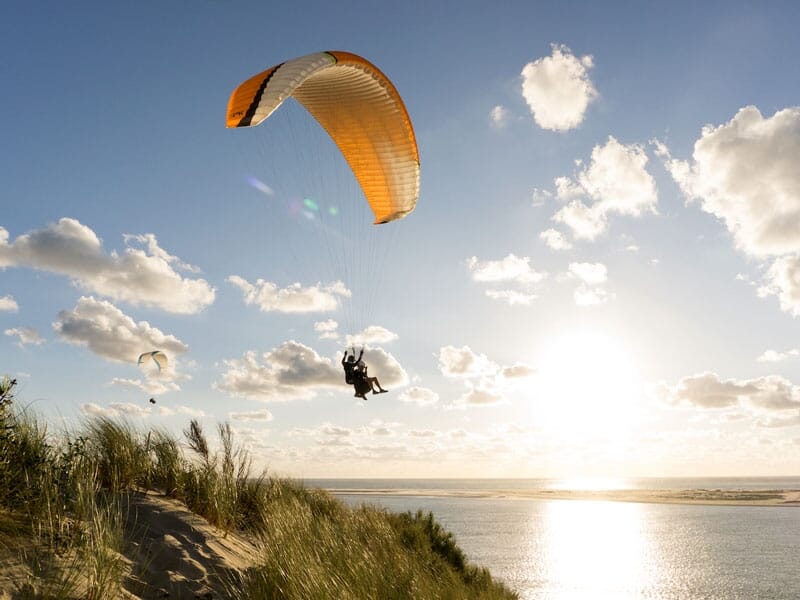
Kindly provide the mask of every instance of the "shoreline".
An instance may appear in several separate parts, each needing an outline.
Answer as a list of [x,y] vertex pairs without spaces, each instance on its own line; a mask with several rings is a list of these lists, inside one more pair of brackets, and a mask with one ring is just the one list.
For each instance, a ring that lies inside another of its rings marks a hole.
[[405,489],[325,488],[334,495],[390,496],[408,496],[431,497],[511,499],[600,501],[669,504],[685,504],[731,506],[777,506],[800,507],[800,490],[737,490],[715,489],[653,490],[512,490],[506,489],[484,490],[414,489]]

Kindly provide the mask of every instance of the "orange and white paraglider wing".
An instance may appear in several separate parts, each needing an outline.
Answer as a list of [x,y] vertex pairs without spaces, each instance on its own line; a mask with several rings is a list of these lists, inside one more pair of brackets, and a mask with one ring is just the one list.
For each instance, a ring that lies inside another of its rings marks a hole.
[[234,90],[228,104],[227,127],[247,127],[257,125],[270,116],[287,97],[293,97],[307,109],[329,134],[347,161],[361,187],[378,223],[383,223],[402,218],[414,210],[419,194],[420,171],[418,150],[412,125],[403,101],[391,81],[376,67],[364,58],[346,52],[332,51],[317,53],[294,59],[273,67],[247,80]]

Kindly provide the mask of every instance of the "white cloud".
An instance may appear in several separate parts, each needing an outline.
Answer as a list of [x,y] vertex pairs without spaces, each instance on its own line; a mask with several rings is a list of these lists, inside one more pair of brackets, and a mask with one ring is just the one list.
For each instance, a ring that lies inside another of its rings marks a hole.
[[370,344],[383,344],[391,342],[398,339],[398,335],[381,326],[373,325],[367,327],[359,333],[354,335],[348,335],[346,338],[346,346]]
[[442,374],[448,377],[465,378],[478,377],[493,374],[497,372],[499,368],[495,363],[491,361],[484,355],[475,354],[467,345],[460,348],[448,345],[440,348],[437,357],[439,361],[439,367]]
[[540,233],[539,237],[549,248],[556,250],[566,250],[572,248],[572,244],[566,239],[562,233],[554,229],[550,228]]
[[80,407],[81,413],[95,417],[117,417],[122,415],[134,417],[149,417],[152,411],[149,407],[144,407],[130,403],[110,403],[107,407],[103,407],[95,403],[83,403]]
[[140,353],[156,349],[162,350],[171,358],[186,352],[188,347],[174,336],[165,334],[145,321],[136,322],[108,301],[98,300],[93,297],[81,297],[73,309],[61,311],[53,326],[63,340],[71,344],[87,346],[90,351],[103,358],[113,361],[135,365]]
[[399,397],[400,400],[404,402],[416,404],[422,406],[432,405],[438,403],[439,399],[439,395],[435,392],[427,388],[417,387],[410,387],[402,392]]
[[[748,380],[723,380],[715,373],[707,372],[683,378],[679,383],[672,387],[661,384],[656,393],[660,399],[674,405],[711,409],[719,409],[748,407],[757,413],[779,413],[778,418],[789,425],[788,418],[800,412],[800,388],[784,378],[772,375]],[[787,418],[783,411],[792,411]]]
[[186,314],[199,312],[215,301],[215,289],[202,279],[187,279],[180,276],[173,267],[186,269],[186,265],[159,247],[153,234],[142,236],[126,236],[126,244],[141,242],[147,246],[145,250],[128,246],[122,256],[115,252],[105,253],[101,241],[92,230],[73,218],[63,218],[43,229],[35,230],[19,236],[13,243],[9,243],[9,233],[0,226],[0,268],[9,266],[28,267],[67,276],[83,289],[117,300],[137,305],[153,306],[169,312]]
[[229,413],[229,417],[233,420],[242,421],[273,421],[273,414],[268,409],[255,410],[257,411],[241,412]]
[[800,350],[796,349],[791,349],[785,352],[778,352],[774,350],[768,350],[761,354],[757,359],[758,362],[779,362],[800,356]]
[[0,312],[18,312],[19,307],[17,303],[11,295],[8,295],[0,297]]
[[569,272],[583,282],[589,285],[598,285],[607,282],[607,268],[601,263],[573,262],[568,265]]
[[606,302],[612,297],[604,288],[598,287],[607,282],[607,268],[601,263],[580,263],[574,262],[569,264],[568,269],[569,276],[580,280],[583,283],[574,291],[573,296],[575,304],[579,306],[591,306],[601,304]]
[[523,283],[537,283],[546,278],[546,273],[535,271],[530,265],[530,257],[518,257],[512,253],[502,259],[494,261],[481,261],[475,256],[467,259],[466,263],[474,281],[492,283],[512,281]]
[[155,413],[150,412],[159,416],[172,416],[177,414],[195,417],[202,417],[206,416],[204,411],[202,410],[184,406],[178,406],[174,408],[169,406],[160,406],[160,405],[155,408]]
[[572,232],[573,236],[577,239],[594,240],[607,229],[608,223],[605,213],[596,206],[588,206],[579,200],[575,200],[559,210],[553,215],[552,220],[567,226]]
[[522,93],[532,112],[535,122],[544,129],[563,131],[574,128],[581,124],[588,106],[596,98],[597,92],[587,72],[593,67],[592,57],[588,55],[577,58],[567,46],[552,44],[552,56],[540,58],[525,65],[522,71]]
[[573,293],[573,297],[574,301],[577,306],[592,306],[606,303],[612,297],[605,289],[598,287],[593,287],[585,285],[580,285]]
[[531,195],[531,201],[533,207],[538,207],[542,206],[552,197],[552,193],[550,191],[537,188],[534,188]]
[[471,406],[485,407],[497,405],[506,402],[505,397],[497,391],[485,388],[468,386],[467,391],[453,403],[453,407],[458,408],[463,408]]
[[4,335],[12,337],[16,336],[19,340],[18,343],[20,346],[29,345],[39,345],[43,344],[45,340],[41,337],[36,329],[31,327],[24,327],[20,328],[11,328],[4,331]]
[[796,317],[800,315],[800,254],[798,255],[789,255],[776,258],[764,275],[764,285],[758,288],[758,295],[762,297],[773,295],[777,296],[782,310]]
[[334,320],[330,319],[329,320],[317,322],[314,323],[314,329],[319,335],[319,339],[338,339],[339,335],[337,331],[338,327],[338,323]]
[[692,161],[672,159],[665,145],[658,143],[657,148],[671,174],[688,198],[698,200],[703,210],[721,219],[733,236],[737,246],[747,254],[760,257],[800,252],[800,171],[797,160],[800,155],[800,107],[786,108],[765,119],[754,105],[740,109],[730,121],[716,127],[707,124],[694,146]]
[[429,438],[437,437],[441,434],[435,430],[427,429],[421,430],[412,430],[408,431],[408,435],[412,437],[416,437]]
[[[259,357],[254,351],[246,352],[241,359],[225,360],[227,371],[223,374],[222,381],[215,384],[216,388],[238,396],[270,402],[280,402],[313,397],[317,391],[324,389],[347,390],[341,365],[319,355],[313,349],[291,339]],[[403,385],[408,381],[407,375],[395,358],[378,347],[365,351],[364,359],[368,366],[370,376],[377,376],[383,387]]]
[[228,276],[227,281],[239,288],[243,292],[245,304],[256,304],[262,312],[302,313],[325,312],[336,310],[339,305],[339,297],[350,297],[351,293],[340,280],[326,285],[319,283],[305,288],[299,283],[294,283],[285,288],[280,288],[274,283],[261,279],[252,284],[237,275]]
[[171,381],[161,381],[157,379],[136,380],[136,379],[114,377],[109,384],[113,385],[142,391],[153,396],[159,396],[174,391],[180,391],[180,386]]
[[502,259],[483,261],[474,256],[466,260],[466,264],[474,281],[485,283],[500,283],[511,284],[524,288],[520,290],[508,289],[492,289],[485,291],[487,297],[505,302],[510,305],[528,305],[537,297],[527,289],[547,278],[547,273],[535,271],[531,266],[529,257],[518,257],[512,253]]
[[155,414],[161,416],[171,416],[177,414],[199,417],[205,416],[204,411],[184,406],[178,406],[174,408],[166,406],[159,406],[154,409],[149,406],[141,406],[137,404],[129,403],[110,403],[106,408],[95,403],[90,402],[80,405],[80,411],[87,416],[113,418],[121,416],[129,416],[143,418],[152,416]]
[[145,246],[150,255],[158,258],[180,270],[196,273],[201,271],[198,267],[191,265],[180,260],[178,257],[171,255],[159,246],[155,234],[142,234],[138,235],[128,234],[124,234],[123,238],[126,244],[132,242],[136,242]]
[[493,126],[500,128],[504,127],[506,125],[509,118],[509,112],[507,108],[501,105],[496,105],[498,106],[493,107],[489,115],[490,121]]
[[517,363],[513,365],[504,367],[499,371],[504,379],[520,379],[532,376],[538,372],[534,368],[522,363]]
[[[553,216],[553,220],[567,225],[578,239],[593,240],[607,229],[609,216],[615,214],[637,217],[647,212],[655,212],[657,201],[656,182],[646,169],[648,158],[642,146],[636,144],[624,145],[617,141],[613,136],[609,136],[607,143],[603,146],[598,145],[593,148],[590,165],[579,171],[574,180],[562,177],[555,180],[560,198],[572,200]],[[588,204],[583,200],[591,200]]]
[[502,301],[512,306],[517,305],[522,305],[526,306],[531,304],[537,297],[535,294],[521,292],[514,290],[495,290],[492,289],[484,291],[486,296],[492,299]]

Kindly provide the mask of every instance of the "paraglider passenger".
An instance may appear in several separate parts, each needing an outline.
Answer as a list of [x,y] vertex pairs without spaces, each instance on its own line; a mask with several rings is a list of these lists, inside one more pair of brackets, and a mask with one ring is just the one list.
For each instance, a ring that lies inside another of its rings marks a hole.
[[363,346],[357,358],[356,358],[355,347],[349,356],[346,348],[342,361],[342,365],[345,372],[345,379],[346,383],[353,385],[356,392],[354,396],[359,398],[366,399],[365,394],[370,391],[374,394],[388,392],[380,384],[377,378],[368,376],[368,368],[362,360],[364,350]]
[[376,377],[368,377],[368,366],[361,360],[357,361],[355,373],[357,381],[362,382],[360,393],[359,390],[359,386],[356,385],[357,396],[365,399],[364,392],[371,390],[373,394],[384,393],[389,391],[383,388]]

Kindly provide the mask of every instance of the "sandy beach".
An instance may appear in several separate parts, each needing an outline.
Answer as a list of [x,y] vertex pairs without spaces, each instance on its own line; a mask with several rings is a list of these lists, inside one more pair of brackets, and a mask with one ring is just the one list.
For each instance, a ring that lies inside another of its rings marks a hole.
[[563,500],[581,500],[651,503],[750,506],[789,506],[800,507],[800,490],[738,490],[716,489],[656,490],[627,489],[613,490],[566,490],[554,489],[532,490],[509,490],[505,489],[485,490],[377,489],[345,488],[328,490],[336,494],[361,495],[367,496],[378,495],[479,498],[522,498],[542,500],[554,499]]

